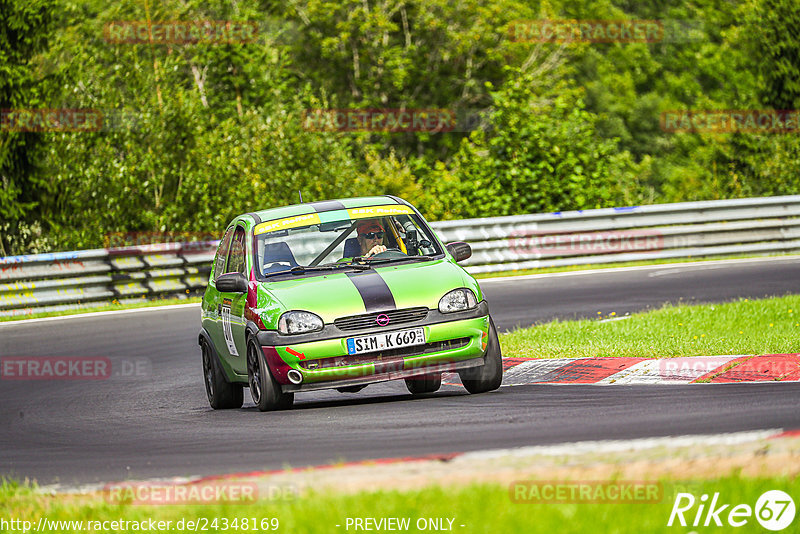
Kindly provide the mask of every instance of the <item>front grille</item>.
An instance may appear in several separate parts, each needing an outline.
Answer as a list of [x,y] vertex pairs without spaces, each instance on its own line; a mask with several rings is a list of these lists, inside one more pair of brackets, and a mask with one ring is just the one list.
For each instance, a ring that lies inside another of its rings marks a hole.
[[421,345],[364,354],[324,358],[299,362],[302,367],[309,370],[318,370],[355,365],[360,365],[376,363],[390,363],[394,361],[402,362],[403,358],[447,350],[462,348],[470,342],[470,337],[434,342]]
[[417,307],[381,312],[377,312],[353,316],[341,317],[334,320],[334,325],[341,330],[345,331],[354,330],[359,330],[379,326],[376,319],[381,315],[385,315],[389,318],[389,322],[384,326],[390,326],[422,320],[427,316],[428,309],[424,307]]

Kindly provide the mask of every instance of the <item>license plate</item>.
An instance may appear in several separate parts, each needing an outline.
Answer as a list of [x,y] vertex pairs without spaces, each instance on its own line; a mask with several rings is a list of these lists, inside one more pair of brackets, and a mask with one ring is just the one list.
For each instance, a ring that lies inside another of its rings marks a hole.
[[373,352],[424,344],[425,343],[424,328],[415,328],[411,329],[370,335],[351,338],[346,339],[347,350],[349,355]]

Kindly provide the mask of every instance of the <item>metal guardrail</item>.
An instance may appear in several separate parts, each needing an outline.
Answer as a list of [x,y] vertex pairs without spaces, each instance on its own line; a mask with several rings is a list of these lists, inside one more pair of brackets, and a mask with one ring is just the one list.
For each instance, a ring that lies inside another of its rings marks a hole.
[[[471,244],[474,256],[462,263],[470,273],[507,272],[524,269],[661,259],[749,254],[772,254],[800,251],[800,195],[654,205],[435,222],[431,225],[444,242],[465,241]],[[178,297],[199,294],[205,287],[218,240],[188,243],[173,243],[0,258],[0,315],[25,315],[40,311],[56,311],[108,304],[115,301],[124,303],[144,301],[162,297]]]
[[800,195],[653,205],[439,222],[433,225],[444,242],[459,240],[470,242],[474,256],[462,264],[473,274],[553,267],[662,259],[750,254],[768,254],[800,251]]
[[164,297],[186,297],[196,294],[205,288],[218,241],[159,244],[0,258],[0,315],[26,315],[37,312],[87,308],[110,304],[114,302],[125,303],[141,302]]

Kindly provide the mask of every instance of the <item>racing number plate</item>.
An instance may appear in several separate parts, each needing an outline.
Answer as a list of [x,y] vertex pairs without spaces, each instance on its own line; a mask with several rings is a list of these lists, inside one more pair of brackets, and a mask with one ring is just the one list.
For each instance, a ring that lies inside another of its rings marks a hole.
[[346,339],[346,344],[349,355],[381,351],[417,345],[421,345],[425,343],[424,329],[420,327],[406,330],[349,338]]

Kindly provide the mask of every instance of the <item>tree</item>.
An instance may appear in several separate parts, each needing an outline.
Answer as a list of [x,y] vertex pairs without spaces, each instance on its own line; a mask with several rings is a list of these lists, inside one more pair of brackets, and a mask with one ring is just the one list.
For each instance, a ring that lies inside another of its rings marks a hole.
[[[775,110],[794,110],[797,118],[797,111],[800,107],[800,16],[796,2],[789,0],[752,0],[746,6],[745,16],[744,39],[751,61],[749,68],[759,75],[757,88],[753,97],[753,106]],[[800,186],[800,134],[796,125],[794,131],[788,133],[752,134],[734,134],[731,141],[730,172],[744,182],[746,194],[757,196],[796,194]]]
[[[18,110],[26,108],[42,108],[46,102],[46,92],[42,84],[42,75],[32,58],[46,46],[51,28],[51,13],[55,4],[54,0],[0,0],[0,106],[0,110]],[[7,117],[3,117],[0,130],[0,255],[13,254],[25,247],[24,241],[32,240],[30,223],[35,220],[34,211],[47,191],[46,182],[37,172],[44,146],[42,133],[16,130]]]
[[506,85],[492,93],[493,106],[488,129],[475,132],[468,140],[464,140],[450,167],[439,167],[430,186],[442,193],[444,188],[438,185],[452,183],[455,175],[461,182],[457,206],[446,206],[443,202],[433,211],[457,211],[462,216],[490,216],[604,207],[627,203],[626,192],[633,180],[634,166],[629,154],[617,150],[615,141],[598,137],[595,128],[597,117],[585,110],[579,90],[571,88],[564,82],[548,87],[532,75],[511,68]]

